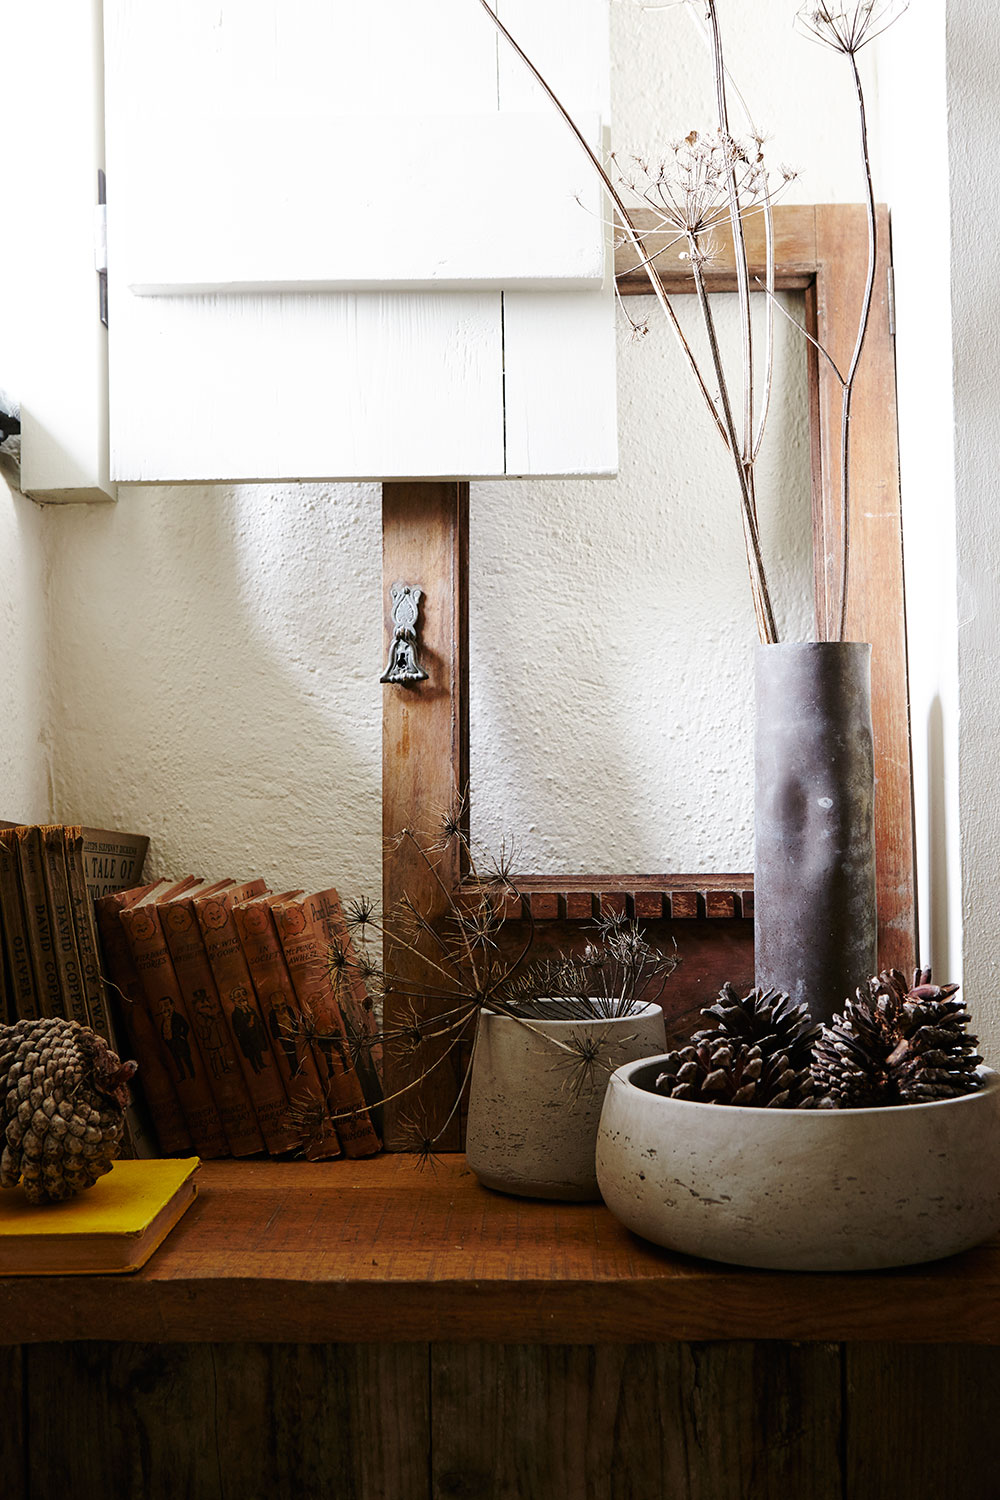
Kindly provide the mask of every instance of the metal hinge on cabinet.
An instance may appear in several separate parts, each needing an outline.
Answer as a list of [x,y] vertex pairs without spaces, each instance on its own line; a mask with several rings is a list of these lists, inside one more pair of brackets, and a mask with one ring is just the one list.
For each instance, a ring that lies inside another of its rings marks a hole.
[[895,337],[896,328],[895,323],[894,267],[890,264],[887,268],[888,321],[890,337]]
[[95,211],[95,267],[98,273],[99,287],[99,313],[101,324],[108,327],[108,288],[106,176],[102,168],[98,170],[98,201]]

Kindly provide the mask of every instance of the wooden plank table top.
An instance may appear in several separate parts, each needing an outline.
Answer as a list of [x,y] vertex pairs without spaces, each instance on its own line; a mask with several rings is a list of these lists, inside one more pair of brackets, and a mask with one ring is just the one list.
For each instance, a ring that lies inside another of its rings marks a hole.
[[1000,1343],[1000,1240],[937,1264],[879,1273],[809,1274],[747,1270],[703,1262],[661,1250],[630,1234],[601,1204],[560,1204],[503,1197],[481,1187],[458,1154],[421,1170],[412,1156],[388,1155],[366,1161],[329,1163],[209,1162],[199,1169],[199,1198],[145,1268],[130,1275],[0,1279],[0,1344],[100,1339],[116,1341],[302,1343],[423,1341],[582,1344],[719,1340],[871,1341]]

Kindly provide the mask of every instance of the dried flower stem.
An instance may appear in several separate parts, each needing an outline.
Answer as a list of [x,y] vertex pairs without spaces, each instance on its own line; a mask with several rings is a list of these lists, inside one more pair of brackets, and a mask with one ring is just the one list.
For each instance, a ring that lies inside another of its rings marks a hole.
[[[637,255],[643,257],[642,242],[632,226],[627,207],[600,159],[573,118],[539,70],[504,25],[488,0],[479,1],[500,32],[531,73],[575,137],[600,177],[621,219],[622,228]],[[726,440],[726,434],[711,394],[705,382],[656,268],[651,259],[643,258],[643,266],[647,273],[652,290],[674,333],[720,435]]]
[[701,309],[720,392],[720,399],[731,451],[734,457],[740,489],[745,541],[751,577],[752,591],[760,638],[765,643],[777,642],[777,635],[764,570],[756,518],[756,508],[750,481],[752,466],[743,460],[740,453],[710,301],[705,286],[696,240],[692,237],[691,263],[699,305]]
[[[778,639],[757,529],[755,494],[747,473],[754,460],[756,446],[753,430],[753,376],[748,267],[742,226],[735,156],[730,162],[727,184],[734,244],[741,247],[737,255],[738,280],[742,261],[741,304],[745,365],[743,441],[738,439],[731,415],[724,415],[730,403],[716,340],[712,355],[724,413],[722,418],[678,321],[653,259],[644,255],[642,241],[632,225],[628,209],[601,160],[551,86],[504,25],[488,1],[480,0],[481,5],[548,97],[577,140],[600,177],[620,217],[622,228],[649,278],[652,289],[678,341],[719,434],[730,451],[736,467],[754,607],[761,642],[772,643]],[[713,49],[716,69],[722,138],[728,140],[728,114],[725,97],[725,70],[716,26]],[[708,0],[710,12],[714,19],[714,0]],[[700,295],[704,311],[704,284]]]
[[[735,159],[731,158],[726,176],[729,205],[729,216],[732,232],[743,345],[743,441],[739,451],[744,465],[751,461],[753,440],[753,398],[754,392],[753,335],[751,315],[748,263],[737,180]],[[726,84],[726,73],[721,42],[721,37],[715,0],[706,0],[706,11],[710,34],[719,130],[722,139],[731,139]]]
[[850,534],[850,423],[855,381],[868,327],[873,297],[877,249],[877,235],[874,192],[871,171],[864,92],[857,63],[856,52],[848,53],[853,73],[859,117],[862,156],[865,174],[868,247],[868,261],[865,290],[855,347],[842,391],[841,442],[840,446],[842,559],[837,633],[836,640],[845,640],[849,582]]

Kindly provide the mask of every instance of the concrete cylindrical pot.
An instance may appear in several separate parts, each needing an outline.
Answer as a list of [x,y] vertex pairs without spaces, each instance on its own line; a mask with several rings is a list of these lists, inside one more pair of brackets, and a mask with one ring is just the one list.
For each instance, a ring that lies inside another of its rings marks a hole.
[[828,1022],[869,976],[877,972],[873,741],[870,690],[871,645],[849,642],[761,645],[756,654],[755,802],[755,978],[758,986],[786,992],[796,1004],[806,1004],[815,1021]]
[[928,1103],[866,1109],[804,1111],[744,1108],[676,1100],[653,1090],[663,1060],[652,1059],[618,1069],[609,1085],[596,1149],[598,1180],[607,1206],[628,1228],[664,1247],[713,1260],[769,1269],[835,1271],[878,1269],[929,1261],[967,1249],[1000,1230],[1000,1076],[983,1068],[984,1088],[972,1094]]
[[[525,1025],[509,1016],[483,1009],[480,1015],[467,1118],[466,1161],[486,1187],[521,1196],[587,1201],[600,1198],[595,1169],[595,1141],[608,1078],[623,1063],[662,1052],[666,1044],[662,1010],[650,1002],[619,1018],[529,1019]],[[538,1001],[536,1006],[565,1009],[565,1002]]]

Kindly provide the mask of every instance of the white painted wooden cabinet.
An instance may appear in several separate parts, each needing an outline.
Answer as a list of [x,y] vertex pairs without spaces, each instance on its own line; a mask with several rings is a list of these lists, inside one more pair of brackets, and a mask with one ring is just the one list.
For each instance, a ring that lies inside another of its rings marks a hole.
[[[110,478],[112,482],[473,477],[612,473],[617,462],[610,232],[597,178],[579,145],[475,0],[103,0],[109,345]],[[500,13],[599,146],[608,128],[608,0],[500,0]]]

